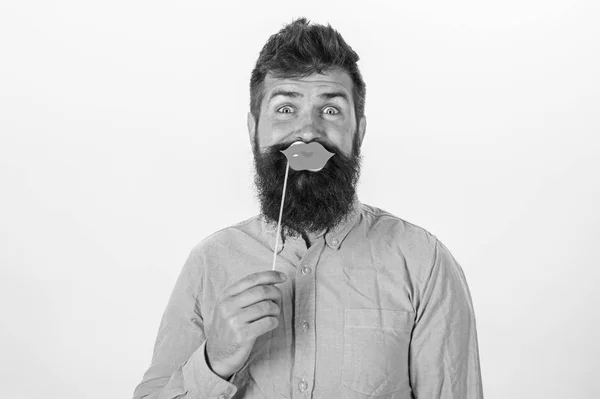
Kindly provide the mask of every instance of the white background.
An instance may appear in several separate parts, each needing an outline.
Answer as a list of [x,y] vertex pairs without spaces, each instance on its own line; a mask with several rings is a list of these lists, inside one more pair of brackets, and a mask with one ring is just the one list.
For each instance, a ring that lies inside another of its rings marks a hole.
[[465,272],[475,306],[485,398],[600,398],[599,293],[599,210],[600,10],[596,1],[452,1],[326,2],[78,1],[27,1],[1,2],[0,19],[0,396],[4,398],[128,398],[149,365],[159,322],[176,279],[192,247],[209,234],[258,214],[259,207],[252,191],[254,169],[246,125],[250,73],[265,41],[295,17],[305,16],[317,23],[331,23],[361,57],[359,64],[367,85],[367,132],[362,149],[364,160],[358,191],[360,200],[427,229],[446,244]]

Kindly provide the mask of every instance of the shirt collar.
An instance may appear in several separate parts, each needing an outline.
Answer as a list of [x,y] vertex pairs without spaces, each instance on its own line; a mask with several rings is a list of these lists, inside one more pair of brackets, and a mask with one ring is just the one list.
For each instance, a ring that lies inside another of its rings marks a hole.
[[[325,233],[325,228],[314,237],[318,239],[325,235],[325,242],[332,248],[337,250],[359,218],[363,207],[363,205],[358,198],[357,194],[355,192],[351,208],[345,220],[339,224],[336,228]],[[277,222],[267,222],[264,215],[260,215],[260,219],[263,226],[263,230],[271,250],[275,250],[275,246],[277,227]],[[286,237],[283,235],[283,231],[280,231],[280,236],[278,242],[278,248],[277,253],[279,253],[283,250],[286,240],[302,240],[302,237]]]

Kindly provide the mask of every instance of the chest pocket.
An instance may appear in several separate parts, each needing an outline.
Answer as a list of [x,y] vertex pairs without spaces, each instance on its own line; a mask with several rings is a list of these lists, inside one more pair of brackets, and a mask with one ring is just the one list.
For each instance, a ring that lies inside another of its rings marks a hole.
[[411,333],[414,321],[414,313],[406,311],[378,309],[345,309],[344,320],[344,343],[342,373],[342,384],[351,389],[366,395],[374,396],[387,394],[400,390],[406,390],[409,385],[408,364],[409,360],[408,355]]

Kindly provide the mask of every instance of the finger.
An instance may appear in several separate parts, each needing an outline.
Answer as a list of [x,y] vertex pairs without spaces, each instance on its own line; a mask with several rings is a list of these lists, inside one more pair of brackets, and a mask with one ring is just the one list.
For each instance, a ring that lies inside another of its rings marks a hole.
[[281,292],[278,287],[271,285],[266,285],[262,285],[254,286],[243,292],[232,297],[236,306],[240,308],[244,308],[263,301],[270,300],[277,304],[279,306],[281,306],[282,296]]
[[279,325],[279,318],[270,316],[268,317],[264,317],[256,321],[255,321],[248,325],[248,334],[256,338],[257,338],[266,333],[278,327]]
[[252,287],[263,284],[277,284],[281,283],[285,280],[279,276],[281,276],[280,272],[275,271],[271,270],[266,270],[268,271],[264,271],[251,274],[245,277],[233,284],[224,291],[225,295],[230,296],[234,296]]
[[246,323],[250,323],[260,319],[264,317],[279,317],[281,311],[278,305],[271,301],[264,301],[253,305],[243,310],[245,311],[238,316],[240,320]]

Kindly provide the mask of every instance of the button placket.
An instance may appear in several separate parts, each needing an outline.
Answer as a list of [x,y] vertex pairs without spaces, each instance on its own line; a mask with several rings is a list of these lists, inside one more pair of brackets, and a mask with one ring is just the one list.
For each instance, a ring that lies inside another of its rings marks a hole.
[[314,374],[315,350],[315,342],[314,331],[311,330],[309,322],[313,319],[315,308],[314,298],[310,297],[309,293],[314,291],[316,274],[313,277],[313,272],[311,264],[311,260],[307,258],[298,265],[297,273],[304,277],[296,279],[297,291],[297,295],[295,300],[296,314],[297,318],[295,323],[296,329],[296,350],[300,350],[300,348],[311,348],[308,351],[304,350],[303,356],[297,356],[293,367],[296,371],[296,386],[297,392],[303,395],[310,395],[311,381],[301,376],[309,376]]

